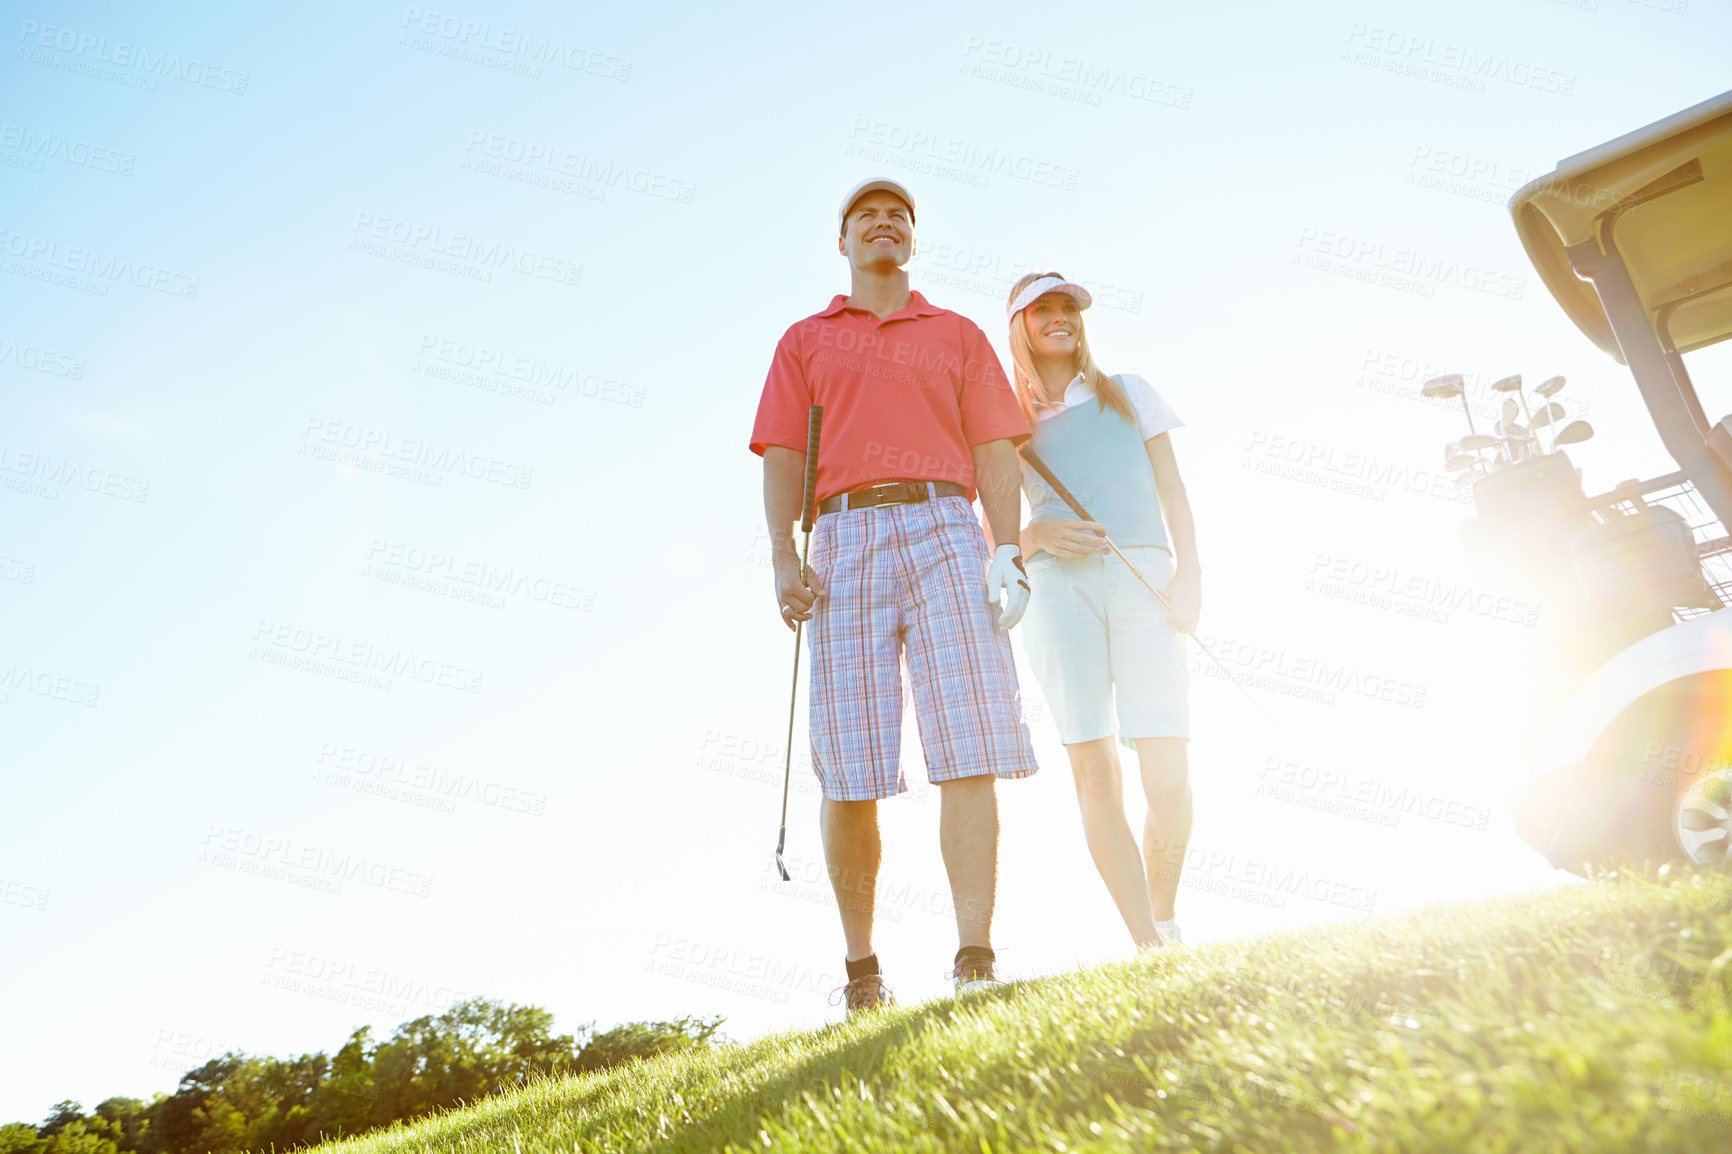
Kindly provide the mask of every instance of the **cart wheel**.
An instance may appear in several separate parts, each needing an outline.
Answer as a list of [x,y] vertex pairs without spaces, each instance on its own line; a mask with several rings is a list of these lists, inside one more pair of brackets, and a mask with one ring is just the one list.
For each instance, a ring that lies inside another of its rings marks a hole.
[[[1725,703],[1732,700],[1732,670],[1718,670],[1682,678],[1659,687],[1632,704],[1602,734],[1580,772],[1562,778],[1529,819],[1535,832],[1522,833],[1559,868],[1585,875],[1596,869],[1641,869],[1685,861],[1712,868],[1732,868],[1732,714]],[[1549,826],[1538,819],[1551,816]]]
[[1694,864],[1722,868],[1732,864],[1728,859],[1732,844],[1732,768],[1722,768],[1714,773],[1703,775],[1679,798],[1673,822],[1673,836],[1682,855]]
[[1687,862],[1709,868],[1732,868],[1732,762],[1727,761],[1732,745],[1732,718],[1727,715],[1726,702],[1732,698],[1732,671],[1721,670],[1676,680],[1645,698],[1635,720],[1647,727],[1634,777],[1640,789],[1630,800],[1638,819],[1629,828],[1629,841],[1607,847],[1627,862]]

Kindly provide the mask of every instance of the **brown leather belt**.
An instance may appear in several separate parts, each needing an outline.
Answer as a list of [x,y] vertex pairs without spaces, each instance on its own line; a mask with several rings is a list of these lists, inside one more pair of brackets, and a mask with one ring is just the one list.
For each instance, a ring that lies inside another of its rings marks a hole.
[[945,481],[894,481],[876,484],[867,488],[834,495],[819,503],[817,510],[820,515],[846,510],[875,507],[881,505],[924,502],[930,498],[950,496],[966,496],[966,489],[961,485]]

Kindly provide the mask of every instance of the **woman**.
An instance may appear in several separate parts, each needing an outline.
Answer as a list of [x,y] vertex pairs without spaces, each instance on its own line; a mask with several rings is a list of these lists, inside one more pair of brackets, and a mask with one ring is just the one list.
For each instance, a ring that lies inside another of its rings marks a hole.
[[[1173,902],[1192,827],[1192,801],[1188,779],[1188,676],[1180,633],[1194,630],[1200,609],[1200,575],[1193,518],[1167,432],[1183,424],[1147,381],[1137,376],[1108,377],[1094,364],[1080,315],[1092,302],[1087,290],[1052,272],[1025,275],[1012,289],[1007,307],[1016,394],[1035,433],[1028,444],[1097,521],[1081,521],[1024,461],[1021,468],[1032,517],[1020,536],[1032,593],[1021,631],[1027,655],[1052,709],[1073,770],[1086,840],[1095,864],[1139,949],[1182,942]],[[1148,805],[1141,855],[1126,818],[1114,732],[1136,751]],[[1171,604],[1170,614],[1107,547],[1106,536]]]

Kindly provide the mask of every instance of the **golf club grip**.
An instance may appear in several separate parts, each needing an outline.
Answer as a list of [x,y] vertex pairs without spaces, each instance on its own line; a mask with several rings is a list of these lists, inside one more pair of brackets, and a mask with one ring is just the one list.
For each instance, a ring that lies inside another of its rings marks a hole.
[[815,519],[815,502],[822,417],[822,405],[812,405],[809,410],[809,418],[802,509],[802,532],[810,533]]
[[1078,516],[1080,520],[1089,521],[1094,520],[1073,494],[1061,483],[1032,448],[1024,448],[1019,451],[1024,459]]

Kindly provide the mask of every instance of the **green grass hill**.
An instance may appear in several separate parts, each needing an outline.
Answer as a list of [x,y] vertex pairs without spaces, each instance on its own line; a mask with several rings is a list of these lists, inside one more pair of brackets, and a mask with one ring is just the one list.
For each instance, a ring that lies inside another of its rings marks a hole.
[[1179,951],[1015,984],[1002,992],[904,1007],[852,1022],[642,1062],[607,1072],[544,1082],[407,1125],[326,1146],[334,1154],[575,1154],[610,1151],[1207,1151],[1732,1151],[1732,873],[1672,873],[1653,880],[1623,878]]

